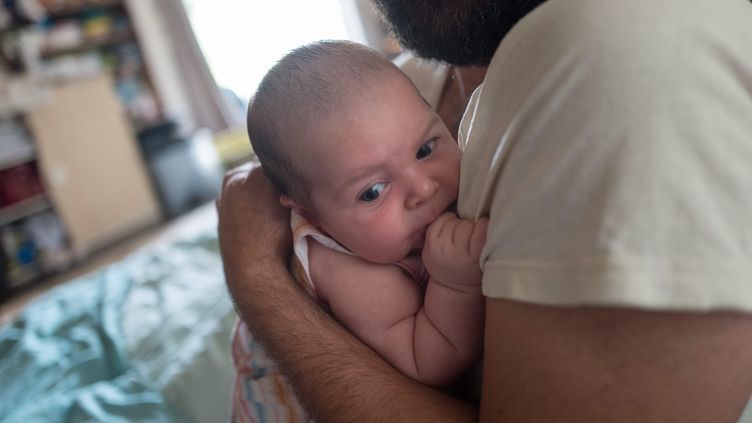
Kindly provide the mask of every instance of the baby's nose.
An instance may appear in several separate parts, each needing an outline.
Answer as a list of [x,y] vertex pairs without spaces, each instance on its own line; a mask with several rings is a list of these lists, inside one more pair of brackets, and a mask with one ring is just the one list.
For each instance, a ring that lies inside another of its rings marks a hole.
[[438,182],[434,179],[427,175],[417,174],[411,176],[410,185],[410,191],[407,197],[407,208],[413,208],[418,207],[435,195],[439,186]]

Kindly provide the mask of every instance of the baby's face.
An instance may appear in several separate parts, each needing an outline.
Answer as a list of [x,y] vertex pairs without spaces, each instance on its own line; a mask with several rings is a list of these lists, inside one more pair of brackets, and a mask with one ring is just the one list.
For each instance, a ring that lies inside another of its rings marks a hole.
[[340,115],[326,120],[309,148],[305,148],[304,171],[311,187],[307,213],[317,226],[355,254],[376,263],[391,263],[422,249],[426,228],[457,199],[460,151],[445,125],[404,78],[390,77],[372,85],[363,101],[354,102]]

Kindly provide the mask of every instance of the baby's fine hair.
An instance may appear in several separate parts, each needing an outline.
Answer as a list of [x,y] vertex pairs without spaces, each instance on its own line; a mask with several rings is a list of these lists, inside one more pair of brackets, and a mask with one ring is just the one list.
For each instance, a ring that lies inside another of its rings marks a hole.
[[306,141],[315,125],[333,112],[341,109],[348,99],[374,82],[374,77],[395,71],[401,74],[398,68],[379,53],[353,41],[318,41],[295,49],[286,55],[267,72],[250,103],[247,119],[248,134],[255,153],[262,164],[265,173],[281,192],[302,203],[308,201],[309,184],[291,162],[293,146]]

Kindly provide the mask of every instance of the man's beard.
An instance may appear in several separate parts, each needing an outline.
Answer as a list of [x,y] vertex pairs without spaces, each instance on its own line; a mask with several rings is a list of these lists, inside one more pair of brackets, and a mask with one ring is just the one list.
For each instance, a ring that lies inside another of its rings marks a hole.
[[376,4],[402,45],[422,57],[440,60],[458,66],[487,66],[501,40],[517,22],[545,0],[374,0]]

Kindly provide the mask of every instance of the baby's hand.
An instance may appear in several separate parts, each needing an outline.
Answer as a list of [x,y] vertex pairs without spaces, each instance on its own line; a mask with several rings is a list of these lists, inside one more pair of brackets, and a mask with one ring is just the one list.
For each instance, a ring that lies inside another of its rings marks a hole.
[[427,271],[433,280],[444,285],[464,290],[470,286],[480,284],[482,275],[479,265],[480,254],[486,242],[486,235],[488,224],[488,219],[484,217],[477,221],[461,219],[451,212],[445,212],[430,225],[427,232],[422,255],[422,259]]

